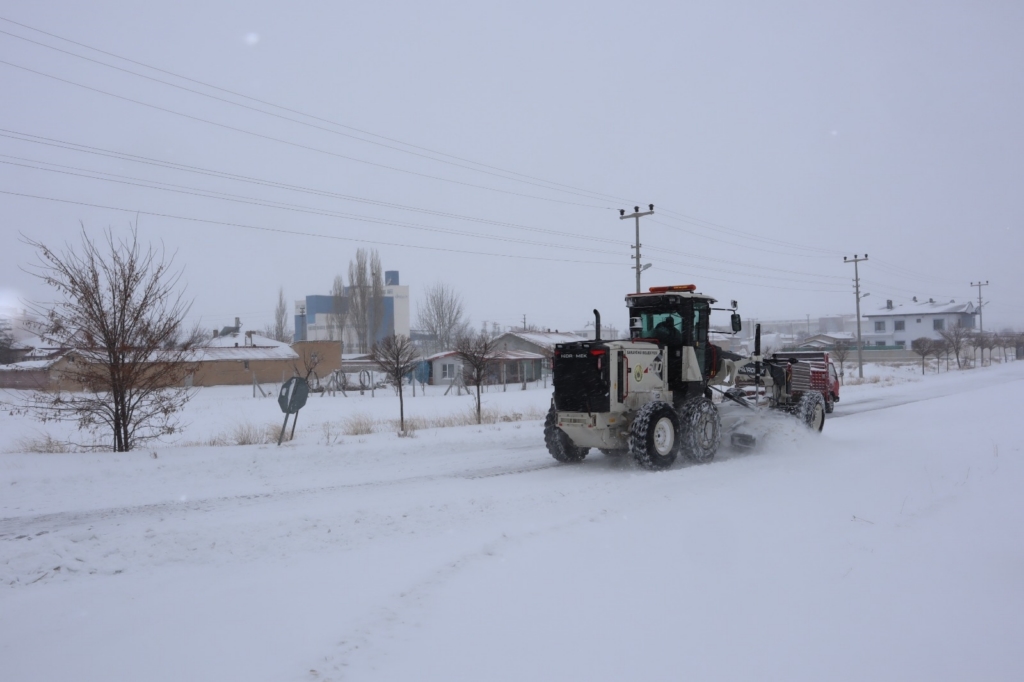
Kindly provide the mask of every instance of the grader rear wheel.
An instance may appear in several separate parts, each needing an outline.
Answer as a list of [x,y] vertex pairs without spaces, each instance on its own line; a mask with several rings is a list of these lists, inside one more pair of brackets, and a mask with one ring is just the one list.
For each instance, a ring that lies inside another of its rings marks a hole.
[[552,405],[545,419],[544,434],[545,443],[549,452],[557,461],[565,463],[574,463],[582,461],[589,452],[589,448],[577,447],[565,432],[557,426],[557,412]]
[[655,401],[643,406],[634,419],[630,428],[629,449],[640,466],[652,470],[665,469],[675,462],[679,448],[679,416],[669,403]]

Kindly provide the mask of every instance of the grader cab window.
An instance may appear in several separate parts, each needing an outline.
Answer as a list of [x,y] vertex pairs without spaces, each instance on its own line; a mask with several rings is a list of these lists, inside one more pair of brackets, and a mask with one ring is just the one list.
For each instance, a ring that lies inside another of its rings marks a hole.
[[656,313],[644,312],[639,314],[641,326],[632,330],[632,338],[656,339],[670,345],[680,345],[688,338],[688,331],[683,324],[683,316],[678,313]]
[[695,331],[695,339],[697,347],[702,347],[708,342],[710,309],[710,304],[704,301],[695,301],[693,311],[693,328]]

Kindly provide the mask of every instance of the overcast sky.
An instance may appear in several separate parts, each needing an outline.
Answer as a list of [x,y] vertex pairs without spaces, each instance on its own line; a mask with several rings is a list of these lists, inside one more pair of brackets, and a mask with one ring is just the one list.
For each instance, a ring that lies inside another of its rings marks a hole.
[[634,224],[618,219],[618,209],[655,203],[655,215],[642,219],[643,285],[692,283],[723,301],[738,299],[744,318],[800,318],[854,312],[853,268],[842,256],[870,254],[860,268],[867,309],[916,297],[977,301],[970,282],[987,279],[985,327],[1024,326],[1024,301],[1017,278],[1023,249],[1024,3],[1014,2],[419,3],[348,2],[48,2],[0,3],[0,216],[0,306],[52,295],[22,269],[36,257],[18,233],[54,246],[78,240],[79,222],[96,238],[108,227],[122,235],[137,218],[141,240],[165,244],[183,268],[194,319],[216,328],[238,316],[251,328],[271,322],[279,286],[289,301],[326,292],[360,246],[378,249],[385,268],[398,270],[416,302],[428,284],[442,280],[461,292],[472,320],[579,329],[599,307],[606,323],[626,327],[623,296],[636,286],[631,259]]

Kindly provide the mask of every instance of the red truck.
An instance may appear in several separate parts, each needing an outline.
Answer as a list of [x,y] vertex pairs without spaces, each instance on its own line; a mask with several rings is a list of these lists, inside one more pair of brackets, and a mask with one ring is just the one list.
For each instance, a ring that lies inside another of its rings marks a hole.
[[838,374],[826,351],[784,351],[774,354],[773,358],[780,361],[794,359],[802,363],[808,363],[810,371],[810,382],[812,390],[820,391],[825,400],[825,410],[828,414],[833,412],[835,403],[839,401],[840,385]]

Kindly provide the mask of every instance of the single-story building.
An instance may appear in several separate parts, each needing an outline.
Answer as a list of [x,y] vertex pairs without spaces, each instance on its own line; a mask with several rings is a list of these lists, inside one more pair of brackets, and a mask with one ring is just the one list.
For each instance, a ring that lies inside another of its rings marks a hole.
[[495,339],[495,346],[497,350],[518,351],[523,351],[536,354],[549,359],[553,356],[554,349],[556,344],[577,342],[582,340],[586,340],[590,337],[573,332],[511,331],[503,334]]
[[835,348],[837,342],[843,342],[849,344],[855,344],[856,336],[854,333],[846,332],[828,332],[814,335],[805,339],[798,344],[797,348],[804,350],[827,350]]
[[[538,353],[523,351],[498,349],[488,363],[488,370],[485,384],[516,383],[539,380],[542,376],[543,368],[548,361],[547,357]],[[461,376],[464,366],[455,351],[446,351],[428,357],[424,360],[428,367],[427,382],[432,385],[447,385]]]

